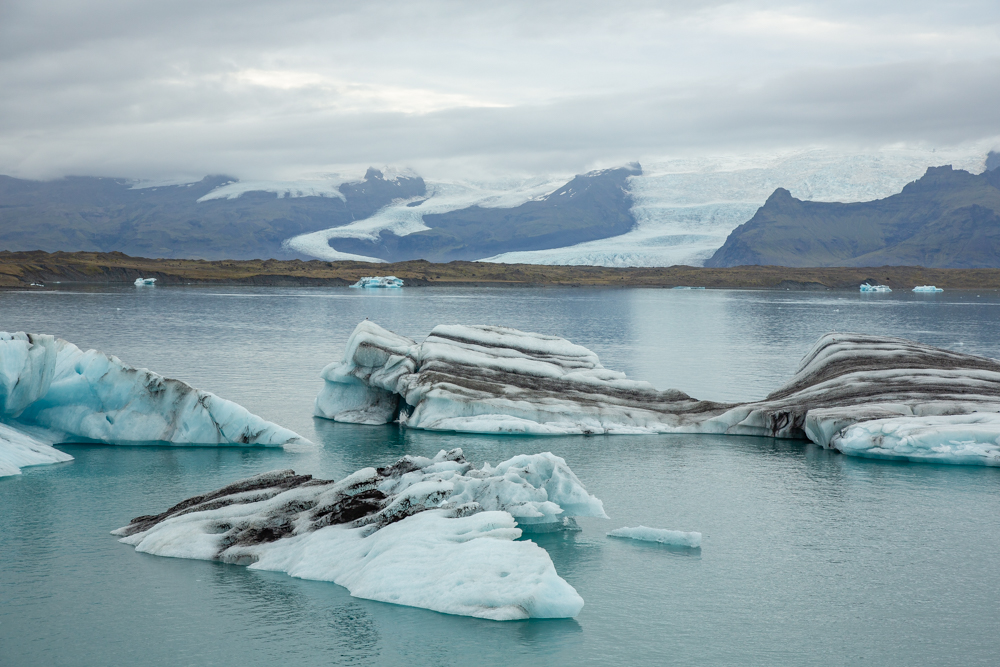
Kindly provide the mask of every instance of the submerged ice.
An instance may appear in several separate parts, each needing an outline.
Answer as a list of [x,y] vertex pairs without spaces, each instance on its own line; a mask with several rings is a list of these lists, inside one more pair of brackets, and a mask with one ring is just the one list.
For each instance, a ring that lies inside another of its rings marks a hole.
[[673,530],[651,528],[641,525],[636,527],[625,527],[609,531],[608,536],[660,543],[672,546],[677,546],[691,548],[700,548],[701,544],[702,534],[698,532],[688,532]]
[[575,516],[606,517],[601,501],[588,493],[564,460],[549,453],[517,456],[492,468],[488,463],[477,469],[456,449],[431,458],[406,456],[387,468],[364,468],[339,481],[317,479],[288,470],[262,474],[184,501],[158,515],[138,517],[115,533],[139,551],[158,555],[248,564],[251,568],[286,572],[295,577],[336,582],[357,597],[495,620],[574,617],[583,606],[583,599],[556,572],[548,553],[531,541],[517,541],[524,528],[562,527]]
[[[68,442],[203,444],[208,445],[235,444],[273,446],[308,442],[295,433],[252,414],[237,404],[173,379],[166,378],[146,369],[133,368],[117,358],[94,350],[84,351],[69,342],[46,335],[0,332],[0,421],[17,430],[27,429],[41,440]],[[0,450],[14,451],[8,439],[0,438]]]
[[[759,402],[728,404],[697,400],[678,390],[658,391],[648,383],[631,380],[621,373],[605,369],[591,350],[556,337],[491,326],[438,325],[421,344],[364,320],[351,335],[343,359],[322,371],[326,382],[315,402],[315,415],[344,422],[380,424],[395,420],[412,428],[449,431],[548,435],[606,433],[712,433],[806,439],[847,454],[994,465],[995,458],[983,444],[990,434],[1000,439],[1000,421],[978,420],[976,445],[945,456],[939,448],[958,448],[957,442],[967,442],[928,418],[1000,412],[1000,361],[952,352],[897,338],[849,334],[828,334],[820,338],[790,381]],[[848,427],[893,418],[915,431],[908,443],[886,448],[884,431],[872,432],[867,447],[861,431],[845,432]]]

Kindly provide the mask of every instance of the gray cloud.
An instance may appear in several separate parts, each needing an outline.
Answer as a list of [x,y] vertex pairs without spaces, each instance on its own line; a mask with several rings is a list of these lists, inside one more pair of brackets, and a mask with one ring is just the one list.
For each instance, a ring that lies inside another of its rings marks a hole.
[[942,6],[936,3],[827,4],[697,3],[516,2],[470,9],[468,3],[182,2],[150,3],[39,1],[0,4],[0,173],[46,178],[69,173],[159,177],[228,173],[245,178],[277,178],[388,163],[413,166],[425,172],[477,169],[572,171],[649,156],[824,144],[876,146],[888,143],[957,144],[1000,135],[1000,10],[993,1]]

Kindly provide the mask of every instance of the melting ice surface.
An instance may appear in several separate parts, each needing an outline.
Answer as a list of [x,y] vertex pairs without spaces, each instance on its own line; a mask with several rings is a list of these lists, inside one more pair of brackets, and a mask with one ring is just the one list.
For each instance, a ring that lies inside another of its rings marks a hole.
[[589,494],[563,460],[549,453],[517,456],[492,467],[473,468],[458,449],[431,458],[407,456],[390,467],[362,469],[337,482],[295,475],[293,471],[266,473],[188,500],[159,515],[139,517],[116,533],[139,551],[165,556],[249,563],[251,568],[286,572],[295,577],[340,583],[358,597],[494,620],[575,617],[584,605],[576,591],[558,575],[547,553],[531,541],[516,541],[524,527],[564,526],[575,516],[606,517],[601,501]]

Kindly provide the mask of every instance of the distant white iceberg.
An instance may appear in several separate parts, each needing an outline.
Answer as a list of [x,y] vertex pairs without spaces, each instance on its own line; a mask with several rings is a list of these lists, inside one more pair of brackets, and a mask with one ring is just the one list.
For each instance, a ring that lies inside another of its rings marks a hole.
[[403,280],[394,276],[377,276],[375,277],[363,277],[349,287],[353,288],[399,288],[403,287]]
[[549,453],[517,456],[494,467],[476,468],[456,449],[431,458],[406,456],[390,467],[361,469],[338,482],[282,471],[263,474],[185,501],[157,515],[139,517],[114,533],[139,551],[158,555],[248,564],[254,569],[281,571],[300,578],[336,582],[357,597],[494,620],[574,617],[584,605],[581,596],[557,574],[548,553],[531,541],[516,541],[525,526],[562,526],[573,516],[606,517],[601,501],[588,493],[563,460]]
[[913,288],[912,292],[932,292],[930,293],[939,292],[943,292],[944,290],[935,286],[931,285],[924,285],[922,286],[917,286]]
[[866,283],[862,283],[860,287],[860,291],[864,293],[888,293],[892,292],[891,288],[885,285],[871,285]]
[[637,527],[625,527],[613,530],[607,533],[608,536],[644,541],[655,542],[668,545],[692,548],[701,548],[702,534],[698,532],[686,532],[673,530],[650,528],[641,525]]
[[146,278],[138,277],[134,282],[134,286],[150,286],[155,285],[157,278]]
[[[272,446],[309,443],[294,432],[262,419],[235,403],[144,369],[133,368],[118,359],[95,350],[83,351],[71,343],[48,335],[0,332],[0,420],[15,430],[27,426],[35,436],[44,433],[51,442],[99,442],[111,444],[149,443],[222,445],[229,444]],[[0,448],[10,449],[9,445],[0,444]]]

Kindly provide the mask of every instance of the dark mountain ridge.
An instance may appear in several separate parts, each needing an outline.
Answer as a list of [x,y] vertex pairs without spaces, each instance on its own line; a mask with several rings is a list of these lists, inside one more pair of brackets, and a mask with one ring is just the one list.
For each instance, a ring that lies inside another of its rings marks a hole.
[[342,196],[279,197],[277,193],[262,191],[245,192],[237,198],[197,201],[217,188],[237,180],[226,176],[210,176],[191,184],[138,188],[125,178],[71,177],[50,181],[31,181],[0,175],[0,249],[17,250],[124,252],[130,254],[169,258],[239,259],[300,257],[297,253],[282,248],[282,241],[292,236],[337,226],[369,217],[393,200],[425,195],[426,190],[422,177],[386,179],[380,171],[370,168],[362,181],[339,185]]
[[339,251],[397,261],[421,259],[437,262],[480,259],[506,252],[555,248],[625,234],[637,223],[631,212],[632,198],[627,186],[627,178],[643,173],[637,163],[625,167],[598,171],[577,176],[554,192],[512,208],[487,208],[476,206],[440,214],[426,214],[422,220],[430,229],[403,236],[383,231],[376,241],[351,238],[332,238],[329,244]]
[[1000,268],[1000,169],[990,169],[978,175],[946,166],[928,168],[923,177],[906,185],[900,193],[880,200],[857,203],[831,203],[796,200],[785,188],[778,188],[752,218],[731,233],[722,247],[705,263],[705,267],[727,267],[751,265],[810,267],[922,266],[940,268]]

